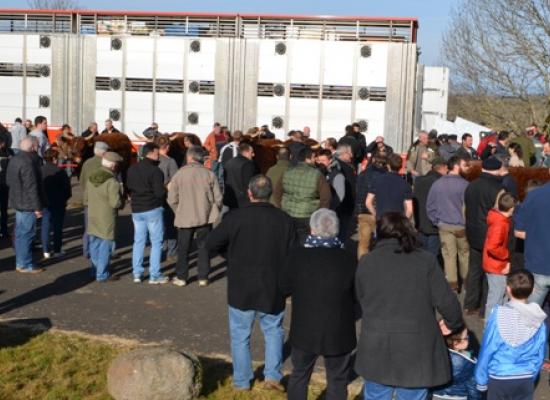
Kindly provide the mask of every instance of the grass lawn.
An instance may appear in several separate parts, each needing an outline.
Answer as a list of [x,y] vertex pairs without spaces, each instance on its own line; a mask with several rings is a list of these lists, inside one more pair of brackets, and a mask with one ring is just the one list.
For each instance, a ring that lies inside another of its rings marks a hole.
[[[109,341],[52,331],[32,331],[26,328],[6,326],[0,323],[0,399],[18,400],[29,399],[56,400],[77,400],[81,399],[100,400],[112,399],[106,391],[106,372],[111,361],[118,354],[129,350],[137,344],[114,341]],[[203,387],[200,399],[207,400],[286,400],[286,395],[262,391],[257,384],[250,393],[236,393],[231,387],[231,365],[224,360],[199,357],[204,369]],[[309,399],[322,399],[322,387],[312,385]]]

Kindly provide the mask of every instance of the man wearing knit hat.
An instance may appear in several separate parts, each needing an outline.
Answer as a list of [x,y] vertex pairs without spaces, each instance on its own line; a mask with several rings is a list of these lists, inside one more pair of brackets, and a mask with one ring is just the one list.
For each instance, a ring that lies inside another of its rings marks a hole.
[[[489,210],[494,207],[499,196],[503,189],[501,174],[502,162],[495,157],[489,157],[483,161],[481,175],[469,184],[465,192],[465,204],[466,236],[470,247],[468,275],[466,281],[466,295],[464,303],[464,308],[469,315],[477,312],[484,307],[487,293],[486,286],[482,283],[485,277],[482,266],[482,252],[487,230],[487,215]],[[479,313],[484,316],[484,309]]]
[[113,152],[106,152],[101,161],[101,167],[93,172],[89,177],[84,195],[84,200],[88,206],[88,218],[87,233],[89,237],[89,250],[93,272],[97,281],[102,282],[117,280],[117,278],[110,275],[109,267],[115,234],[115,227],[118,210],[122,204],[122,187],[115,177],[115,172],[119,163],[123,161],[121,156]]

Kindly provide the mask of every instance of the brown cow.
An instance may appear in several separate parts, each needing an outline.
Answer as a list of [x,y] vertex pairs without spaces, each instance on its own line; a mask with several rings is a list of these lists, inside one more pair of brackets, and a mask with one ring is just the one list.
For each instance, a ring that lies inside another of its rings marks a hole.
[[[523,200],[526,194],[527,183],[531,180],[538,180],[544,182],[546,182],[550,180],[549,168],[521,167],[510,167],[509,171],[518,186],[518,191],[519,199]],[[470,164],[470,169],[466,175],[465,173],[465,178],[469,181],[476,179],[481,173],[481,161],[472,161]]]
[[202,146],[200,138],[196,135],[192,133],[178,132],[174,132],[168,135],[170,139],[170,146],[169,150],[168,155],[176,161],[179,168],[185,163],[185,156],[187,148],[191,146]]

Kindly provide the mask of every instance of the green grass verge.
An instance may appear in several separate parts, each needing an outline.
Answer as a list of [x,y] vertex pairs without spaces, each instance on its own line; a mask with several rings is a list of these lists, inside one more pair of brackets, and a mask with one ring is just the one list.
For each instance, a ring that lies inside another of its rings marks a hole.
[[[21,400],[33,399],[52,400],[112,400],[107,392],[106,372],[111,361],[120,353],[131,349],[133,345],[121,343],[113,343],[81,336],[56,332],[42,332],[6,326],[0,323],[0,399]],[[209,400],[285,400],[286,395],[263,391],[260,384],[256,384],[250,392],[234,392],[231,383],[231,364],[223,360],[204,357],[199,357],[204,371],[202,392],[200,399]],[[322,387],[312,385],[309,400],[322,399]]]

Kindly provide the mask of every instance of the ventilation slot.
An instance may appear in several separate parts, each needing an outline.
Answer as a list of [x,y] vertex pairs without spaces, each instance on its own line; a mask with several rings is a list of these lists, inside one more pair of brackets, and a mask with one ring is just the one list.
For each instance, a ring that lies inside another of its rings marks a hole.
[[314,99],[319,98],[319,93],[320,89],[319,85],[297,84],[290,84],[290,97],[297,98],[307,98]]
[[344,100],[351,100],[352,98],[353,91],[351,86],[337,86],[327,85],[323,87],[323,92],[322,97],[323,99]]
[[155,91],[158,93],[184,93],[184,85],[183,80],[175,80],[161,79],[157,79],[156,82]]
[[126,91],[139,92],[153,92],[153,79],[135,78],[127,78],[125,81],[125,85]]

